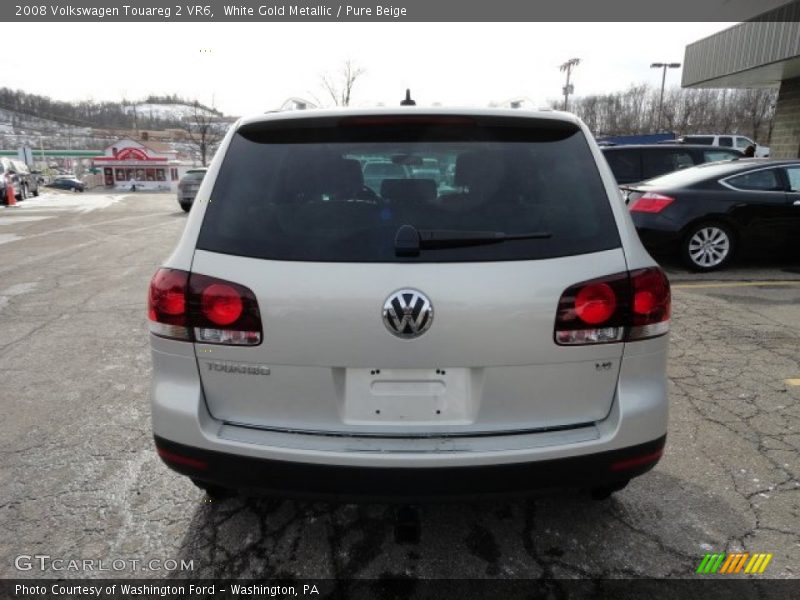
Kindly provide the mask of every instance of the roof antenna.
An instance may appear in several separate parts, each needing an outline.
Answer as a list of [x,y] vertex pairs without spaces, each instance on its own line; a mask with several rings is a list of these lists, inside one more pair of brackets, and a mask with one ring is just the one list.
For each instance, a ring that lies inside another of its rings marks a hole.
[[412,99],[410,93],[410,89],[406,89],[406,94],[405,99],[401,101],[400,105],[403,106],[415,106],[416,102]]

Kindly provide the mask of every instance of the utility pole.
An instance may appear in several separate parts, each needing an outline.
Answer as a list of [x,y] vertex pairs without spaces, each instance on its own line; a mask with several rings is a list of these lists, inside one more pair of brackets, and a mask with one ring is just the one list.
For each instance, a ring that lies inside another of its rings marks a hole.
[[666,72],[668,68],[680,68],[681,63],[652,63],[651,68],[662,68],[662,80],[660,93],[660,97],[657,130],[661,132],[662,126],[663,102],[664,95]]
[[570,94],[573,93],[574,88],[570,83],[571,70],[580,63],[580,58],[571,58],[560,66],[560,71],[566,71],[566,83],[563,89],[564,101],[564,111],[568,111],[568,99]]

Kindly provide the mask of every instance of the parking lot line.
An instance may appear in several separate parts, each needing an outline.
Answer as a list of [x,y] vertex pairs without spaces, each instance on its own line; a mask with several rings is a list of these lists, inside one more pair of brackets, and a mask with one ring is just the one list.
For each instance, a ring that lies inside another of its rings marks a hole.
[[678,283],[671,286],[674,289],[680,289],[691,288],[695,289],[702,288],[748,287],[773,286],[800,286],[800,280],[767,280],[765,281],[736,281],[724,282],[702,283]]
[[791,379],[787,379],[784,381],[786,385],[793,386],[800,386],[800,378],[789,378]]

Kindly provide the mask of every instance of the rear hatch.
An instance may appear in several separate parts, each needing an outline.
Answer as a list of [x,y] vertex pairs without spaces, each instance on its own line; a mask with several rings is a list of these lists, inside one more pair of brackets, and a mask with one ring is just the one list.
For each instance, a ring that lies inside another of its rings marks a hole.
[[[572,427],[600,420],[608,414],[614,397],[623,343],[563,347],[554,341],[554,324],[561,293],[576,283],[626,271],[626,263],[610,205],[587,141],[576,124],[553,119],[428,116],[406,117],[346,117],[267,121],[244,125],[233,137],[213,189],[197,244],[191,272],[237,283],[251,289],[258,303],[263,333],[261,344],[250,347],[195,343],[206,402],[213,416],[228,423],[289,430],[387,435],[499,432]],[[363,166],[375,162],[399,164],[407,177],[365,184]],[[441,165],[441,181],[412,174],[422,165]],[[404,307],[408,307],[409,319],[401,323]]]

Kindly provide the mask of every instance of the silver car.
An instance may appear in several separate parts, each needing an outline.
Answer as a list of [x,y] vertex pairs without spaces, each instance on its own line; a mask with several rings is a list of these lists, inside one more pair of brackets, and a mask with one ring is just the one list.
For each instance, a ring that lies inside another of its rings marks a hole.
[[179,204],[186,213],[190,210],[207,170],[206,168],[196,168],[188,170],[180,180],[178,184],[177,196]]
[[[524,493],[551,487],[586,488],[603,498],[653,467],[664,452],[668,408],[665,371],[671,294],[666,276],[642,247],[609,168],[585,125],[570,113],[403,108],[353,111],[293,111],[241,119],[229,132],[202,182],[180,243],[152,279],[149,292],[149,322],[153,362],[152,412],[156,449],[165,463],[216,497],[236,490],[280,495],[402,499],[490,493]],[[431,179],[391,175],[366,186],[362,166],[377,162],[405,165],[428,159],[455,165],[453,186],[442,192]]]

